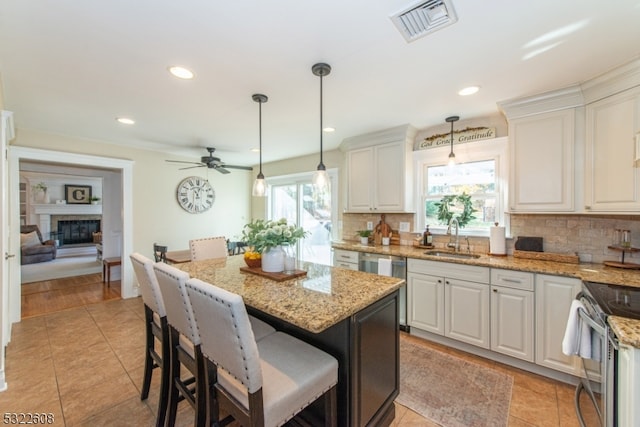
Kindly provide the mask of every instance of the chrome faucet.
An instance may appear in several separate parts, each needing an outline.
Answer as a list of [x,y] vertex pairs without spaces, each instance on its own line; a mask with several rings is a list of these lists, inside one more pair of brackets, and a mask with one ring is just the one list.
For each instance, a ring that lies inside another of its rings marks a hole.
[[[450,240],[448,244],[447,243],[447,247],[452,248],[454,248],[454,251],[457,252],[459,251],[459,223],[457,219],[458,218],[452,217],[449,224],[450,236]],[[453,242],[453,234],[452,225],[455,225],[455,242]]]

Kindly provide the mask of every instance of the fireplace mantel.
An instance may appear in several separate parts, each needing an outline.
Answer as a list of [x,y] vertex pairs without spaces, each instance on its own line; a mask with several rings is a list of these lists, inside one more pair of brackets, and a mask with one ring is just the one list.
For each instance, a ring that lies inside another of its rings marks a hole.
[[102,205],[100,204],[95,205],[91,204],[34,204],[33,207],[38,220],[40,230],[43,236],[49,236],[51,229],[51,216],[55,215],[59,216],[64,215],[102,215]]
[[102,205],[100,204],[95,205],[89,204],[34,204],[34,213],[38,215],[102,215]]

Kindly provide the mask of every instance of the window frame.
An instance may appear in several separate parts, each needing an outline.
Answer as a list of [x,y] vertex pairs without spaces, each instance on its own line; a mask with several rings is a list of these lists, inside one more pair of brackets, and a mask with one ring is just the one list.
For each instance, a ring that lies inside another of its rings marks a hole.
[[[508,193],[509,164],[508,159],[508,137],[501,137],[492,139],[476,141],[463,144],[453,145],[457,164],[491,160],[495,160],[496,221],[505,226],[509,231],[509,216],[506,212]],[[421,232],[426,228],[424,210],[426,200],[425,189],[426,176],[424,176],[426,168],[436,166],[446,166],[451,148],[447,146],[414,151],[413,159],[415,175],[415,191],[414,196],[416,201],[415,232]],[[489,237],[489,229],[483,232],[477,230],[465,230],[464,228],[459,230],[461,235]],[[440,234],[445,234],[448,226],[440,224],[429,224],[431,231]]]

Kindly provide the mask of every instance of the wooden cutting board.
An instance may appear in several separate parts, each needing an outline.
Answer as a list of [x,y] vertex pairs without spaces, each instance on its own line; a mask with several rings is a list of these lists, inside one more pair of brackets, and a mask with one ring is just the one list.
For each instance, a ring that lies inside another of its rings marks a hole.
[[514,250],[513,256],[516,258],[535,259],[535,260],[559,262],[575,264],[579,264],[579,257],[576,255],[544,252],[524,251],[518,250]]

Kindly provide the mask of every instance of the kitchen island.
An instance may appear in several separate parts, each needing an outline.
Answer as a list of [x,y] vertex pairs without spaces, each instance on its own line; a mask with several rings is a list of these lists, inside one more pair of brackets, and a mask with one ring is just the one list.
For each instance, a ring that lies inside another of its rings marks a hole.
[[299,263],[298,268],[307,271],[306,276],[278,282],[262,276],[241,271],[245,265],[241,256],[234,256],[226,259],[189,262],[176,266],[194,277],[242,296],[249,313],[273,325],[277,329],[297,337],[333,355],[338,361],[338,426],[383,426],[391,424],[395,415],[393,402],[398,393],[399,383],[399,360],[398,289],[406,282],[402,279],[381,276],[311,263]]

